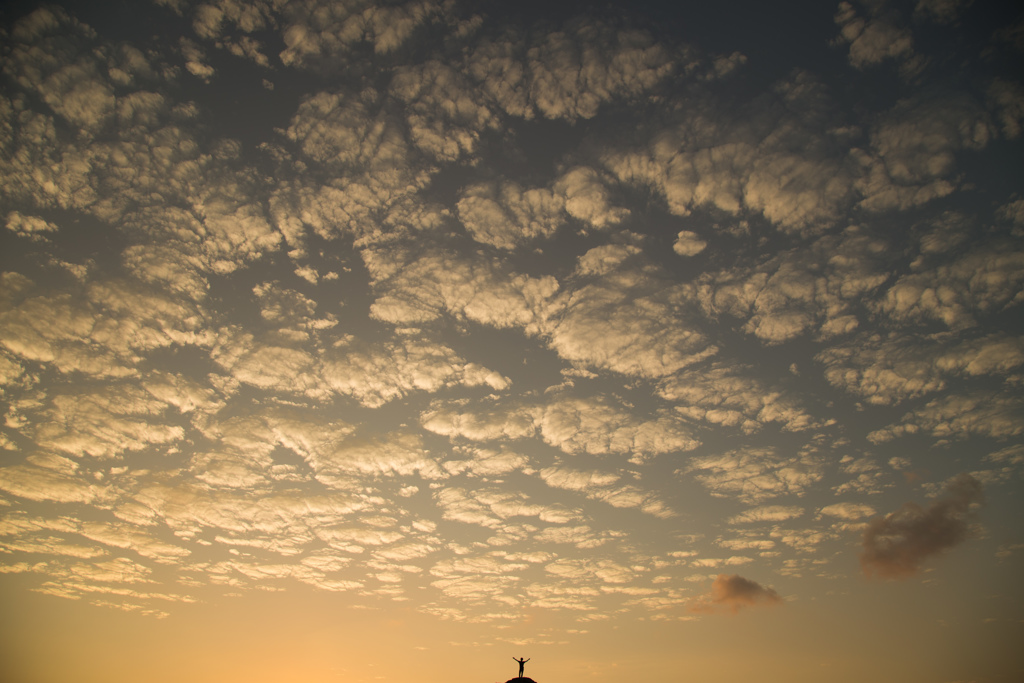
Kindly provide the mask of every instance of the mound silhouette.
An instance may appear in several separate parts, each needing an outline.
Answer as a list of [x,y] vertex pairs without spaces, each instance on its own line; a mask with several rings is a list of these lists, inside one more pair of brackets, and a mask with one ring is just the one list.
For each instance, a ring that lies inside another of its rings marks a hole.
[[532,678],[526,677],[517,677],[509,680],[505,683],[537,683]]

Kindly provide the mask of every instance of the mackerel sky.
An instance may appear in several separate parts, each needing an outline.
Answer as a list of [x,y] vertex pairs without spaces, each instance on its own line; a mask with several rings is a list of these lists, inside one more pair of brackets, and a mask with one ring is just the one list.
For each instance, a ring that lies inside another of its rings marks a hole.
[[1024,316],[1024,13],[996,0],[718,2],[474,2],[467,0],[122,0],[5,4],[0,13],[0,678],[27,682],[496,681],[513,677],[518,656],[537,681],[1011,683],[1024,675]]

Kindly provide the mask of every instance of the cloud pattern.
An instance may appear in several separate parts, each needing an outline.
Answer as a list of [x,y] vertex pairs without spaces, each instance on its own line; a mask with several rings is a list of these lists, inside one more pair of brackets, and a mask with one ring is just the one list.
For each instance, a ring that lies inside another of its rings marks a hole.
[[[263,587],[303,584],[363,601],[411,601],[427,615],[491,623],[527,607],[564,610],[584,621],[616,609],[668,618],[780,603],[780,593],[750,579],[706,570],[735,566],[773,583],[838,575],[833,553],[861,533],[866,574],[902,578],[967,538],[974,502],[1020,480],[1024,336],[1015,320],[1024,297],[1024,211],[1019,197],[986,174],[975,160],[1020,138],[1022,87],[972,56],[978,88],[939,87],[941,66],[914,40],[915,30],[959,21],[960,3],[920,2],[912,20],[880,3],[838,3],[832,41],[852,79],[891,69],[900,95],[851,109],[829,74],[798,69],[752,88],[744,54],[722,57],[607,18],[578,16],[560,24],[510,25],[447,2],[159,0],[148,11],[186,21],[187,33],[146,45],[117,41],[58,7],[36,9],[5,28],[0,121],[0,177],[5,243],[0,299],[0,390],[5,412],[0,467],[0,542],[4,573],[31,575],[39,592],[163,617],[182,604]],[[906,474],[930,445],[945,450],[931,477],[954,477],[958,454],[982,452],[934,504],[875,517],[910,496]],[[253,121],[218,94],[238,69],[248,74]],[[982,203],[970,194],[988,182],[994,188]]]

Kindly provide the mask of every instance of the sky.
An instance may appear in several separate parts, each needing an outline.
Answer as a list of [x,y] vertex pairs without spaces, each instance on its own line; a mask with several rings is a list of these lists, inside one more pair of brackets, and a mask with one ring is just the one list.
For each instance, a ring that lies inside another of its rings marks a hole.
[[1009,683],[1024,679],[1024,231],[1024,13],[997,0],[515,2],[450,0],[122,0],[44,4],[17,0],[0,8],[0,679],[21,683],[505,682],[519,671],[541,683],[750,683]]

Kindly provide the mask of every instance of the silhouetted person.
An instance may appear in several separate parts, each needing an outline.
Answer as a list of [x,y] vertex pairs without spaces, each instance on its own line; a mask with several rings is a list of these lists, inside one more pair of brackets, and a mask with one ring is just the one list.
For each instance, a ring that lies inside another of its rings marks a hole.
[[529,659],[517,658],[513,657],[513,659],[519,663],[519,678],[523,677],[524,670],[524,666],[527,661],[531,661]]

